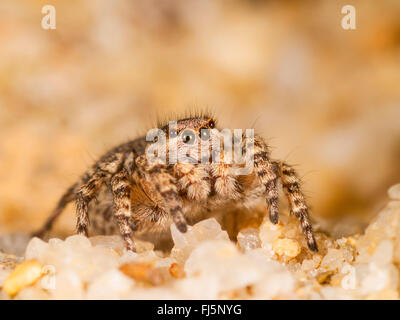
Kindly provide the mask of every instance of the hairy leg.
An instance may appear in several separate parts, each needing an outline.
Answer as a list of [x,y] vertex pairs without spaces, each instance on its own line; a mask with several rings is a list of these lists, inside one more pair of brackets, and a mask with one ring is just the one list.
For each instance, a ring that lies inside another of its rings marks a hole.
[[218,164],[211,164],[211,174],[213,179],[215,179],[214,187],[217,194],[221,197],[225,199],[239,199],[241,189],[238,183],[236,178],[232,172],[232,165],[228,164],[220,163]]
[[82,186],[77,193],[76,198],[76,211],[77,217],[76,228],[78,234],[88,235],[88,226],[89,222],[88,215],[88,207],[91,200],[95,197],[97,192],[103,184],[104,180],[106,176],[103,172],[96,172],[87,183]]
[[279,168],[276,163],[272,162],[269,158],[269,151],[268,147],[264,141],[260,137],[256,136],[254,140],[254,169],[255,173],[259,178],[261,182],[265,187],[266,197],[269,209],[269,217],[271,222],[275,224],[278,223],[279,216],[278,191]]
[[316,252],[318,251],[318,247],[313,234],[312,226],[310,222],[308,211],[308,207],[304,196],[300,188],[301,181],[297,176],[295,170],[290,166],[284,163],[276,163],[280,168],[280,172],[282,184],[285,193],[288,199],[292,213],[297,217],[300,222],[301,226],[303,232],[306,237],[308,246],[311,250]]
[[187,226],[182,207],[182,201],[178,193],[175,179],[168,171],[166,165],[161,162],[149,163],[144,155],[136,158],[136,164],[137,168],[136,173],[141,184],[144,188],[147,195],[152,199],[159,203],[159,207],[171,216],[178,229],[183,233],[187,231]]
[[113,213],[115,220],[118,224],[119,230],[126,244],[127,250],[135,251],[134,241],[132,240],[133,232],[130,225],[131,219],[131,184],[128,171],[126,169],[122,169],[122,170],[114,175],[111,180],[111,188],[113,196],[113,200],[114,206]]
[[88,235],[88,226],[89,222],[88,215],[88,206],[92,199],[94,198],[106,179],[120,171],[125,159],[125,153],[110,153],[104,156],[89,170],[85,174],[82,179],[83,184],[79,189],[76,195],[76,205],[77,221],[76,226],[78,234]]
[[175,166],[175,175],[177,178],[177,184],[180,191],[185,192],[188,198],[198,201],[203,201],[207,199],[211,191],[210,184],[208,180],[209,176],[205,165],[201,164],[179,163]]
[[113,217],[113,196],[109,186],[103,185],[96,196],[96,202],[92,201],[89,206],[88,211],[89,219],[90,223],[88,229],[90,235],[120,235],[120,233]]

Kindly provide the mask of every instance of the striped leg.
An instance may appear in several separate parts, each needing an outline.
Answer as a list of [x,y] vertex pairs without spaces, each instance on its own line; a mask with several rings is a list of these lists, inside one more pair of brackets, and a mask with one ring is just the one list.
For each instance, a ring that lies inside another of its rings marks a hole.
[[131,210],[131,185],[128,172],[126,169],[122,169],[122,170],[114,175],[111,180],[111,188],[113,196],[114,209],[113,213],[121,234],[126,244],[127,249],[132,251],[136,251],[134,243],[132,239],[133,234],[132,230],[130,226]]
[[289,202],[291,210],[300,222],[302,230],[306,238],[308,246],[311,250],[316,252],[318,251],[318,247],[314,237],[311,223],[309,218],[308,209],[305,198],[303,194],[300,189],[300,180],[297,176],[295,170],[290,166],[284,163],[279,163],[280,168],[280,172],[283,188]]
[[271,162],[269,158],[269,151],[267,146],[263,140],[259,137],[255,137],[254,146],[254,169],[255,173],[259,178],[261,182],[265,187],[266,191],[266,199],[268,204],[269,210],[269,217],[271,222],[275,224],[278,223],[279,213],[278,184],[279,172],[279,168],[276,163]]
[[183,214],[182,201],[180,198],[176,184],[175,178],[167,171],[166,165],[160,162],[150,163],[147,160],[144,155],[136,158],[137,171],[138,177],[147,194],[154,200],[158,200],[160,202],[159,207],[171,216],[179,231],[183,233],[187,232],[187,227],[186,220]]
[[110,152],[104,156],[89,170],[85,173],[82,179],[83,186],[78,191],[76,197],[77,225],[77,233],[79,234],[88,235],[88,226],[89,222],[88,213],[88,208],[90,201],[94,198],[105,181],[105,179],[119,171],[125,160],[125,153],[114,153]]
[[95,197],[97,192],[103,184],[106,175],[103,171],[98,171],[93,174],[89,181],[80,188],[76,196],[76,207],[77,221],[76,225],[77,233],[82,235],[88,236],[88,226],[89,222],[88,213],[88,207],[91,200]]

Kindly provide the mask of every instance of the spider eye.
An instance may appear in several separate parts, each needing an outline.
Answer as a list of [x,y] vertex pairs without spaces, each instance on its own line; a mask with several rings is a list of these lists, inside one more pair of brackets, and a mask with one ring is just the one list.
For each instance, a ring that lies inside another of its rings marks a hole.
[[175,138],[178,134],[177,130],[175,129],[170,129],[169,133],[169,137],[171,138]]
[[184,143],[189,144],[193,144],[195,140],[195,135],[193,131],[189,130],[185,130],[182,135],[182,139]]
[[200,135],[201,139],[205,141],[209,139],[210,137],[210,130],[206,129],[201,129],[200,131]]
[[215,126],[215,124],[214,120],[210,120],[209,122],[209,126],[212,130]]

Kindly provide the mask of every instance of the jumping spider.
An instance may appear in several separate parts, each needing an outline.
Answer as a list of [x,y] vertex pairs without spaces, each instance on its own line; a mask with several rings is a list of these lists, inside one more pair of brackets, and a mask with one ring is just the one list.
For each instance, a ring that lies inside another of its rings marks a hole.
[[[109,234],[111,229],[116,228],[122,236],[128,250],[136,251],[132,237],[139,234],[167,232],[173,222],[181,233],[187,232],[187,220],[218,208],[251,206],[258,200],[265,198],[269,208],[269,218],[275,225],[278,221],[278,189],[280,181],[289,203],[291,211],[298,219],[310,250],[318,251],[308,213],[308,208],[303,194],[300,189],[300,181],[292,167],[280,161],[270,159],[270,149],[260,136],[255,135],[251,138],[243,136],[242,145],[246,159],[253,158],[253,171],[246,175],[237,175],[233,173],[240,165],[224,162],[224,156],[219,163],[208,162],[194,163],[179,162],[170,164],[160,161],[149,161],[147,151],[154,142],[147,141],[146,137],[141,137],[116,147],[103,156],[74,184],[66,192],[59,201],[57,206],[44,225],[35,235],[40,236],[47,232],[69,202],[76,201],[76,228],[78,234],[88,235],[89,221],[104,234]],[[204,115],[178,120],[173,127],[170,123],[160,127],[169,143],[175,139],[178,153],[193,148],[197,148],[206,140],[220,139],[219,131],[215,129],[215,119]],[[170,152],[167,142],[166,155]]]

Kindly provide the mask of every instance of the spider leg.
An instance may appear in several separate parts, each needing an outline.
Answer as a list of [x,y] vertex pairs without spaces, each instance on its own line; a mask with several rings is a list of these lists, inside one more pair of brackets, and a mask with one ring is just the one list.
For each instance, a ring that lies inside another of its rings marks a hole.
[[155,163],[149,163],[144,155],[142,155],[136,159],[138,179],[145,181],[144,184],[148,190],[146,192],[150,195],[154,195],[154,198],[160,199],[160,208],[170,215],[178,229],[184,234],[187,230],[187,225],[186,220],[183,214],[182,201],[179,195],[175,179],[168,171],[166,165],[159,161],[155,161]]
[[114,206],[113,213],[115,220],[118,224],[119,230],[126,244],[127,249],[135,252],[136,251],[134,243],[132,239],[133,233],[130,225],[131,223],[131,184],[128,170],[122,169],[121,171],[113,175],[111,179],[111,189],[113,196],[113,200]]
[[88,206],[90,202],[95,196],[98,191],[102,185],[106,176],[105,172],[97,171],[88,182],[81,187],[77,193],[76,198],[76,209],[77,219],[76,228],[78,234],[88,235],[88,226],[89,222],[88,213]]
[[89,222],[88,213],[88,206],[91,200],[93,200],[103,184],[105,180],[119,171],[124,162],[125,157],[125,153],[116,153],[110,152],[104,156],[83,176],[82,181],[84,183],[79,189],[76,195],[76,207],[77,219],[76,228],[78,234],[88,235],[88,226]]
[[279,168],[276,163],[270,161],[269,156],[269,152],[268,147],[265,143],[260,137],[256,136],[254,142],[254,167],[255,173],[259,178],[261,182],[265,187],[266,193],[266,199],[268,204],[269,210],[269,217],[271,222],[275,224],[278,223],[279,215],[278,183],[279,175]]
[[76,183],[70,187],[63,195],[59,201],[56,207],[47,219],[44,225],[38,230],[33,233],[32,236],[41,238],[42,237],[51,229],[54,222],[62,212],[64,210],[68,203],[69,203],[75,199],[75,195],[77,187],[78,187],[78,183]]
[[308,211],[308,207],[304,196],[300,189],[300,180],[297,175],[294,169],[290,166],[285,163],[276,163],[280,169],[280,174],[283,188],[290,205],[291,210],[300,222],[303,234],[306,236],[308,246],[312,251],[317,252],[318,248],[313,232],[309,217]]
[[88,228],[89,235],[120,235],[119,231],[113,217],[113,197],[110,186],[103,185],[101,189],[96,197],[95,203],[92,201],[89,207],[88,213],[90,224]]

